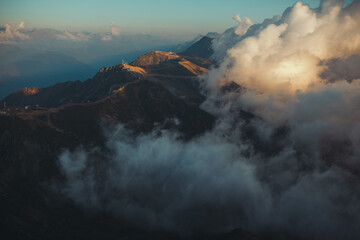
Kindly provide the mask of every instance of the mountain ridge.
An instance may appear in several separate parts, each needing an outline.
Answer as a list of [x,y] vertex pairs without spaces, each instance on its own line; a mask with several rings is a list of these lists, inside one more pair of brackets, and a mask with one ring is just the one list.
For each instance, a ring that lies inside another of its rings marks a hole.
[[[150,80],[159,75],[168,75],[174,77],[184,77],[187,83],[189,78],[195,78],[205,73],[207,69],[192,62],[172,52],[153,51],[139,57],[130,64],[120,64],[108,67],[103,67],[96,73],[94,77],[83,82],[79,81],[72,81],[56,84],[52,86],[44,88],[37,88],[37,91],[30,95],[25,93],[30,90],[23,89],[15,92],[6,97],[0,102],[1,106],[16,106],[21,107],[38,105],[44,107],[57,107],[69,103],[83,103],[96,101],[112,93],[112,91],[123,86],[126,83],[142,78],[146,78]],[[196,59],[205,63],[206,68],[212,64],[202,57],[193,57],[189,60]]]

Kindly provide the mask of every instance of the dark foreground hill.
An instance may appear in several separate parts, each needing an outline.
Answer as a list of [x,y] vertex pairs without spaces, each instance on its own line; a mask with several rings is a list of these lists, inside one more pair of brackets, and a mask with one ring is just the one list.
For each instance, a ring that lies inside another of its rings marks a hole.
[[[108,216],[85,216],[83,212],[71,204],[58,199],[50,200],[56,196],[48,191],[48,186],[43,186],[42,183],[48,183],[57,178],[61,177],[56,160],[58,155],[65,149],[72,149],[77,146],[104,146],[103,126],[110,126],[116,123],[123,123],[136,134],[149,132],[156,127],[160,129],[176,129],[183,134],[182,138],[187,139],[211,129],[215,118],[191,104],[173,95],[160,85],[144,80],[138,80],[115,91],[112,95],[93,103],[79,104],[69,104],[56,109],[36,108],[24,110],[9,109],[9,113],[0,115],[0,173],[1,225],[11,237],[11,239],[16,239],[16,234],[22,239],[63,239],[67,236],[78,236],[82,239],[107,239],[106,235],[115,240],[119,231],[105,226],[104,221],[112,221]],[[98,223],[100,217],[100,225],[104,224],[95,235],[85,230]]]

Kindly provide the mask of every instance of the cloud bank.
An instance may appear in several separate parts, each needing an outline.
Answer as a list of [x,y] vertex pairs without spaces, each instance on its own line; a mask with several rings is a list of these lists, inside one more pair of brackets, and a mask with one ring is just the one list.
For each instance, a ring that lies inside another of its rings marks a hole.
[[63,31],[52,29],[33,29],[25,28],[24,22],[20,22],[20,24],[16,25],[12,23],[7,23],[3,26],[0,26],[0,43],[17,43],[21,42],[25,40],[31,41],[42,40],[52,40],[73,41],[77,42],[78,41],[101,40],[106,41],[111,40],[120,36],[120,31],[119,24],[113,23],[110,24],[110,32],[106,33],[75,32],[67,31],[68,30]]
[[[360,77],[357,70],[360,45],[359,13],[360,3],[355,1],[344,9],[341,1],[323,1],[318,9],[312,9],[300,2],[285,11],[282,17],[276,17],[251,26],[245,31],[236,33],[237,27],[228,30],[214,42],[215,58],[222,62],[219,67],[209,72],[203,79],[208,95],[202,108],[219,117],[214,129],[202,136],[186,142],[179,140],[177,132],[155,130],[152,134],[135,136],[121,125],[106,131],[108,151],[79,149],[73,152],[65,151],[59,158],[59,165],[66,177],[65,185],[60,191],[83,206],[111,212],[135,225],[146,229],[175,231],[187,234],[198,233],[222,233],[240,227],[262,236],[266,239],[356,239],[360,237],[360,161]],[[244,87],[239,91],[221,91],[221,86],[233,81]],[[244,117],[244,111],[255,114],[250,118]]]
[[[291,8],[285,11],[281,19],[266,20],[261,24],[254,25],[248,29],[246,33],[242,33],[240,38],[220,39],[214,43],[214,49],[222,54],[214,54],[222,56],[227,49],[227,55],[223,61],[217,74],[213,74],[214,78],[210,78],[215,85],[225,81],[233,81],[247,88],[255,88],[263,92],[283,91],[292,92],[299,90],[306,90],[308,86],[321,81],[320,74],[326,68],[319,63],[335,58],[344,58],[360,54],[360,29],[358,25],[360,21],[360,2],[355,2],[343,9],[342,1],[323,1],[319,9],[313,9],[299,1]],[[221,46],[227,46],[225,50]]]

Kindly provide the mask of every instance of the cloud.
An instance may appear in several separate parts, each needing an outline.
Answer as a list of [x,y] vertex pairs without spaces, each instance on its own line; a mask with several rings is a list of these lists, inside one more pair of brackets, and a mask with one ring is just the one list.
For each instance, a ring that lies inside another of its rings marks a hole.
[[101,39],[103,41],[111,41],[112,39],[112,37],[108,35],[104,35],[106,36],[102,36]]
[[[235,42],[228,40],[233,47],[228,48],[227,55],[220,68],[222,77],[214,79],[214,84],[219,84],[219,81],[234,81],[245,87],[256,88],[264,93],[278,90],[292,92],[299,90],[304,90],[313,83],[322,81],[319,75],[324,69],[320,62],[335,58],[346,58],[360,53],[360,31],[358,27],[360,6],[359,2],[354,2],[343,10],[338,1],[324,1],[319,10],[314,10],[299,1],[290,9],[286,11],[280,20],[271,24],[264,22],[265,27],[255,26],[262,31],[254,31],[243,38],[237,38]],[[215,56],[224,54],[224,49],[217,47],[219,43],[215,42]],[[220,41],[220,45],[226,45]]]
[[105,41],[109,41],[119,38],[121,34],[120,25],[121,24],[116,24],[112,22],[110,25],[110,34],[108,33],[102,34],[101,39],[101,40],[107,42]]
[[235,31],[235,34],[240,35],[238,36],[245,34],[251,25],[252,26],[254,23],[249,18],[245,18],[245,20],[242,20],[239,14],[237,14],[232,17],[234,20],[238,22],[238,26]]
[[266,19],[260,24],[252,24],[250,19],[245,18],[245,21],[241,20],[240,15],[236,15],[232,17],[240,24],[236,27],[234,27],[227,30],[213,41],[212,47],[214,51],[212,57],[215,61],[222,62],[224,58],[227,54],[227,51],[233,47],[236,44],[246,38],[258,34],[262,30],[268,26],[268,25],[277,23],[280,19],[280,16],[275,16],[270,19]]
[[[83,206],[108,211],[141,228],[190,233],[221,233],[240,227],[270,239],[359,239],[360,209],[360,79],[356,79],[359,50],[359,2],[354,2],[344,9],[339,1],[322,1],[320,9],[312,9],[300,2],[285,11],[282,17],[276,17],[251,26],[241,37],[235,33],[236,27],[226,31],[214,44],[215,55],[222,64],[203,77],[208,96],[201,108],[219,117],[216,126],[204,135],[185,142],[178,139],[178,133],[170,130],[135,136],[122,125],[110,130],[105,128],[107,139],[107,151],[103,152],[96,148],[88,150],[81,148],[73,152],[65,151],[59,158],[59,165],[67,179],[60,191]],[[226,92],[220,91],[222,85],[233,81],[245,87],[242,91]],[[243,111],[255,114],[250,120],[244,120]],[[345,68],[351,79],[347,79],[342,75]]]
[[329,82],[334,82],[340,80],[344,80],[351,81],[356,79],[360,79],[360,70],[359,65],[360,59],[360,55],[353,55],[347,58],[335,58],[328,60],[324,61],[321,63],[324,67],[325,69],[320,75],[321,78]]
[[87,41],[92,37],[91,34],[87,34],[83,33],[66,31],[60,31],[52,29],[25,29],[25,25],[24,22],[20,22],[20,24],[16,25],[12,23],[8,23],[1,27],[0,28],[0,42],[4,43],[19,42],[26,40],[30,41],[43,40],[49,40],[54,39],[70,41]]
[[[73,153],[66,152],[59,157],[62,168],[68,177],[69,183],[65,190],[66,194],[82,204],[96,208],[103,207],[121,217],[125,217],[127,221],[143,228],[190,232],[189,231],[219,230],[229,223],[229,229],[237,226],[230,222],[219,225],[217,219],[210,219],[206,224],[202,223],[209,207],[213,209],[214,216],[224,217],[227,212],[231,211],[236,201],[243,201],[247,203],[249,208],[253,209],[256,203],[254,198],[249,193],[262,187],[257,182],[252,180],[252,167],[245,162],[226,162],[234,158],[240,149],[233,145],[213,138],[203,138],[196,141],[185,143],[176,140],[176,133],[166,132],[160,138],[153,135],[140,136],[134,139],[120,124],[117,129],[116,134],[109,134],[108,148],[112,151],[111,155],[106,157],[103,165],[88,152],[80,151]],[[238,188],[237,192],[232,193],[226,189],[228,184]],[[235,184],[236,174],[240,169],[242,173],[241,180]],[[100,182],[95,179],[100,173],[104,178],[104,182]],[[103,173],[98,172],[94,165],[102,166]],[[242,216],[237,216],[235,212],[233,216],[240,221]],[[98,184],[103,185],[102,189],[98,189]],[[82,171],[87,173],[78,175]],[[217,172],[217,176],[213,174]]]
[[121,32],[119,27],[121,26],[118,24],[112,23],[110,24],[111,34],[112,36],[119,37]]
[[3,26],[0,26],[0,43],[16,41],[20,40],[24,40],[29,39],[29,36],[26,34],[21,32],[22,28],[23,30],[25,26],[24,22],[21,22],[17,25],[11,23],[7,23]]
[[66,31],[63,31],[59,32],[54,36],[55,38],[60,40],[75,41],[88,41],[91,37],[91,36],[86,34],[73,32]]
[[[256,132],[270,149],[278,143],[282,146],[276,154],[266,155],[260,150],[254,150],[255,146],[247,140],[242,140],[243,124],[240,120],[234,127],[229,119],[236,116],[227,115],[219,121],[214,129],[203,136],[186,142],[179,140],[177,133],[169,131],[156,132],[136,137],[121,125],[107,131],[107,154],[95,149],[89,150],[79,149],[73,152],[65,151],[59,158],[59,164],[68,180],[60,191],[86,208],[102,209],[122,218],[127,222],[143,229],[172,231],[187,234],[195,233],[210,234],[230,231],[238,227],[244,228],[260,235],[269,237],[273,234],[276,239],[287,239],[296,237],[300,239],[343,239],[348,234],[352,236],[360,236],[358,228],[360,204],[359,179],[345,169],[358,166],[359,152],[355,156],[350,152],[356,149],[359,139],[352,143],[340,142],[344,138],[357,136],[360,128],[355,120],[339,135],[335,131],[327,141],[340,140],[336,145],[340,150],[344,143],[351,154],[343,155],[343,162],[329,162],[325,156],[339,149],[324,149],[320,143],[328,131],[326,127],[340,130],[335,118],[332,126],[322,122],[332,115],[324,111],[316,116],[302,114],[308,103],[317,98],[329,99],[334,92],[322,91],[319,97],[314,93],[299,97],[290,134],[280,139],[272,137],[277,128],[267,122],[253,122]],[[347,117],[349,110],[339,110],[343,117]],[[341,107],[354,98],[342,101]]]
[[0,26],[0,42],[7,43],[14,42],[18,42],[20,43],[25,40],[31,40],[32,42],[41,41],[57,40],[70,41],[76,42],[93,40],[94,41],[100,39],[104,41],[108,41],[115,37],[120,37],[120,29],[118,24],[111,23],[110,28],[110,33],[101,33],[95,34],[87,32],[81,32],[63,31],[52,29],[25,29],[25,25],[24,22],[20,22],[20,24],[16,25],[12,23],[8,23],[3,26]]

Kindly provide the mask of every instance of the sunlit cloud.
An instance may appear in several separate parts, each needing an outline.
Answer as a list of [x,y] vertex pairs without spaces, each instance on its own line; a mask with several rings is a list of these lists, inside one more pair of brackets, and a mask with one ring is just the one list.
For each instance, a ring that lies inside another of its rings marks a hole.
[[[257,89],[264,92],[276,91],[280,89],[289,91],[294,93],[298,90],[304,90],[313,83],[321,82],[320,73],[324,71],[324,66],[319,63],[334,58],[346,58],[360,53],[360,30],[358,26],[360,15],[355,12],[360,11],[359,3],[355,2],[349,7],[343,9],[340,1],[324,1],[319,11],[312,9],[307,5],[299,2],[285,12],[282,18],[269,24],[268,20],[261,24],[253,25],[241,33],[245,37],[237,39],[233,37],[222,38],[214,42],[215,55],[223,56],[227,54],[219,70],[222,77],[214,78],[214,82],[225,81],[234,81],[245,87]],[[234,17],[240,24],[244,23],[239,16]],[[221,46],[228,46],[228,49],[222,49]]]

